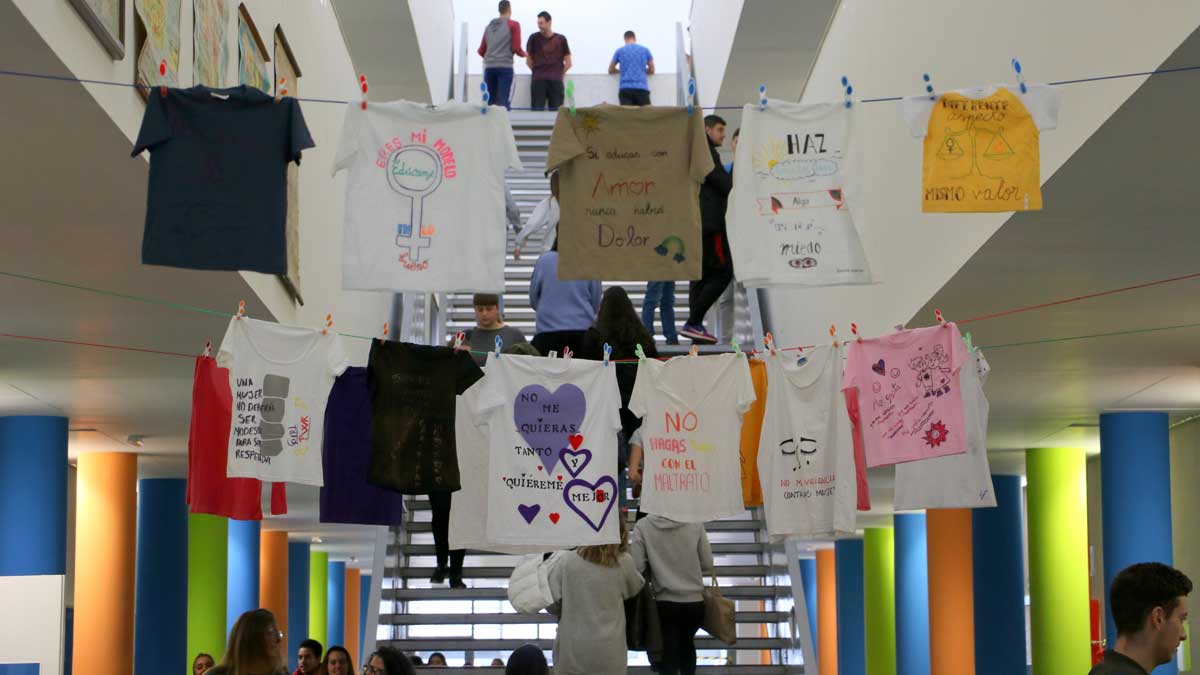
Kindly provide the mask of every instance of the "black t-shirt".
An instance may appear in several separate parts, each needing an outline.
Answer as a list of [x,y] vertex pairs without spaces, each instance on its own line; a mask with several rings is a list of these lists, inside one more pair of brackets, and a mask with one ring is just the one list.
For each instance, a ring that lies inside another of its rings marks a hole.
[[539,31],[535,31],[527,40],[526,52],[533,58],[532,80],[563,80],[565,72],[564,56],[571,54],[566,37],[556,33],[547,38]]
[[461,394],[482,377],[483,372],[466,351],[455,351],[450,348],[373,340],[369,358],[368,378],[373,410],[373,450],[368,476],[369,482],[407,494],[423,494],[436,491],[457,491],[461,488],[455,440],[455,396]]
[[1146,671],[1136,662],[1121,654],[1108,649],[1104,654],[1103,661],[1092,668],[1088,675],[1147,675]]
[[150,149],[151,157],[142,263],[206,270],[241,270],[286,275],[287,163],[300,161],[301,151],[314,146],[297,100],[285,96],[279,103],[263,92],[245,85],[226,89],[212,89],[202,86],[185,89],[169,89],[164,99],[157,88],[151,89],[133,155]]

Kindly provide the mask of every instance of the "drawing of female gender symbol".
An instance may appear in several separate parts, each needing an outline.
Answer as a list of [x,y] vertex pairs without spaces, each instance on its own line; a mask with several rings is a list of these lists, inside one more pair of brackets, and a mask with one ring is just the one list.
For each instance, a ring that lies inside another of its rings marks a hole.
[[396,245],[407,253],[401,257],[416,261],[421,260],[421,250],[430,247],[434,228],[423,223],[423,213],[424,199],[439,187],[443,177],[442,161],[437,152],[427,146],[417,144],[400,147],[389,156],[386,171],[389,186],[398,193],[410,198],[410,212],[408,221],[397,224]]

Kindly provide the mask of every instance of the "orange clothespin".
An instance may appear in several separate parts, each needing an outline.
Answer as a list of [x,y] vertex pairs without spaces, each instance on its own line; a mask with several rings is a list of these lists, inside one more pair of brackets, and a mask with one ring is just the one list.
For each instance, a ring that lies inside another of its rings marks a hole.
[[831,324],[829,330],[829,334],[833,340],[833,346],[836,348],[841,345],[837,339],[837,333],[836,324]]
[[769,331],[764,338],[764,347],[769,351],[771,355],[776,355],[777,351],[774,343],[773,334]]
[[698,346],[694,343],[693,343],[689,351],[689,356],[690,356],[694,357],[698,355]]
[[455,336],[453,344],[453,349],[456,351],[462,349],[465,338],[465,332],[459,331]]
[[279,103],[282,97],[287,95],[288,91],[285,85],[287,80],[286,76],[280,76],[276,94],[274,98],[275,103]]
[[[161,76],[165,78],[167,71],[167,62],[165,58],[159,63],[159,71]],[[165,99],[167,96],[167,87],[164,85],[160,85],[160,96]]]
[[389,334],[389,323],[386,322],[383,324],[382,339],[386,340]]
[[851,326],[852,328],[852,334],[856,337],[858,342],[862,342],[862,338],[858,331],[857,324],[852,322]]
[[939,325],[946,325],[946,322],[941,311],[938,309],[934,309],[935,317]]
[[246,304],[244,300],[240,300],[238,304],[238,309],[235,318],[241,320],[245,315],[245,304]]
[[368,83],[365,74],[360,74],[359,81],[362,94],[361,107],[364,112],[367,108],[367,103]]
[[327,335],[329,331],[333,325],[332,314],[327,314],[325,318],[325,325],[321,331],[322,335]]

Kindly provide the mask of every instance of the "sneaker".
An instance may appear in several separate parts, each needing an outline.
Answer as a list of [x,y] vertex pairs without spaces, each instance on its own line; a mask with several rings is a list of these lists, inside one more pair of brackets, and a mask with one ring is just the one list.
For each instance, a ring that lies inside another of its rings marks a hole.
[[678,338],[675,338],[671,339],[667,339],[665,343],[665,344],[674,346],[678,346],[680,343]]
[[449,577],[449,587],[456,589],[465,589],[466,585],[463,581],[461,572],[452,572]]
[[447,575],[447,569],[444,567],[437,567],[430,578],[430,582],[438,584],[445,582]]
[[716,344],[717,338],[706,330],[703,325],[685,324],[680,332],[681,335],[690,339],[695,343],[704,344]]

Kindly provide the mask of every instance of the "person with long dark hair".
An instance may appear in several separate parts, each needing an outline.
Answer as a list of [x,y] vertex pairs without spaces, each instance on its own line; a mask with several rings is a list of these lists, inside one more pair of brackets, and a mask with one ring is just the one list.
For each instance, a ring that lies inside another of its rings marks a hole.
[[401,651],[391,647],[380,647],[367,659],[362,671],[363,675],[415,675],[415,668],[407,656]]
[[345,647],[338,645],[334,645],[329,647],[326,652],[322,667],[324,675],[355,675],[353,666],[353,662],[349,652]]
[[282,650],[283,634],[279,629],[274,616],[270,611],[262,608],[246,612],[239,616],[230,632],[225,655],[220,664],[206,671],[206,675],[286,675],[286,665]]
[[[543,652],[538,646],[531,644],[526,644],[515,650],[510,657],[505,669],[505,675],[549,675],[550,671],[547,661]],[[494,659],[493,666],[497,665]]]

